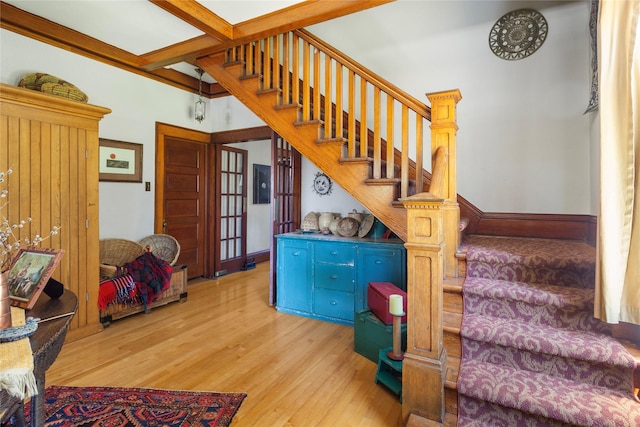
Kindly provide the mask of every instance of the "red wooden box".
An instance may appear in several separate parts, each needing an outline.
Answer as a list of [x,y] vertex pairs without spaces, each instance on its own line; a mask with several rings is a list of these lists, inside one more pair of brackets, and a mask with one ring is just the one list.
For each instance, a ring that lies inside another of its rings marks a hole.
[[[391,325],[393,322],[393,316],[389,312],[389,295],[396,294],[403,296],[403,311],[407,313],[407,301],[406,292],[389,282],[370,282],[367,291],[367,295],[368,305],[371,310],[381,321],[387,325]],[[406,315],[402,317],[402,323],[406,323]]]

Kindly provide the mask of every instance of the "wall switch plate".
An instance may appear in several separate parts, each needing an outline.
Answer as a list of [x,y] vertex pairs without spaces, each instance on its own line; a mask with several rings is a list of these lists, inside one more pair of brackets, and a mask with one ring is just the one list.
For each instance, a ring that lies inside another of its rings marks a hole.
[[150,191],[151,189],[151,183],[147,181],[146,183],[145,181],[145,191]]

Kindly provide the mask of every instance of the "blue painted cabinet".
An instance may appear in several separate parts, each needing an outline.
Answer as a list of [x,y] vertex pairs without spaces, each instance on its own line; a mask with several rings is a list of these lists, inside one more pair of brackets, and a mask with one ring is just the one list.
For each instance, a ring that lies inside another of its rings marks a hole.
[[406,252],[402,241],[398,240],[348,238],[315,234],[290,233],[277,236],[277,298],[276,307],[278,311],[326,320],[349,325],[354,325],[354,313],[367,308],[366,298],[368,283],[386,281],[391,282],[406,291]]

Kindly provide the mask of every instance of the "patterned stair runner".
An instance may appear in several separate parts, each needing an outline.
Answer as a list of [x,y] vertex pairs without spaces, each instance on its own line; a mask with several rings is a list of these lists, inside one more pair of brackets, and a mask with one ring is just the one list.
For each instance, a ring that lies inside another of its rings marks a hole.
[[460,398],[458,426],[563,426],[567,425],[590,426],[640,426],[640,404],[633,397],[633,372],[637,362],[620,343],[610,336],[610,326],[593,317],[593,288],[595,273],[595,250],[587,244],[546,239],[529,239],[480,236],[466,236],[463,246],[467,251],[467,278],[463,287],[464,313],[461,331],[462,341],[462,356],[457,387]]

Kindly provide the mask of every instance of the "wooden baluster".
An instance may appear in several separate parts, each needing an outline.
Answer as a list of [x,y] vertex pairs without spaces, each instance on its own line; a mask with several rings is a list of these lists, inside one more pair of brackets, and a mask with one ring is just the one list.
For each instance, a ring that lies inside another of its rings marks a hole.
[[262,40],[257,40],[254,47],[253,52],[253,71],[252,75],[255,74],[262,74]]
[[336,137],[339,138],[343,137],[344,133],[343,126],[344,126],[343,121],[343,66],[337,61],[335,61],[336,85],[336,97],[335,132]]
[[291,33],[285,33],[283,36],[283,54],[282,77],[282,104],[286,105],[291,103],[291,96],[290,91],[291,89],[290,66],[289,62],[290,58],[289,42]]
[[408,194],[408,181],[409,149],[408,126],[409,128],[408,119],[408,108],[406,105],[402,105],[402,120],[401,129],[402,137],[401,160],[401,198],[406,198]]
[[[416,193],[420,193],[424,191],[423,160],[423,118],[420,114],[416,113],[415,117],[416,123],[416,146],[415,153],[416,187]],[[433,167],[432,170],[433,173]]]
[[292,78],[291,82],[292,86],[292,95],[291,104],[300,104],[300,94],[299,59],[300,50],[299,42],[299,38],[296,34],[292,34]]
[[262,89],[267,90],[272,88],[272,70],[273,64],[271,56],[272,55],[271,44],[271,38],[265,38],[263,42],[263,51],[261,56],[263,61],[262,68]]
[[249,76],[254,74],[254,58],[255,42],[252,42],[247,45],[246,59],[245,62],[245,75]]
[[302,121],[310,121],[310,63],[309,44],[307,41],[303,41],[303,91],[302,95],[303,99],[302,106]]
[[363,158],[368,156],[368,138],[367,115],[367,84],[366,80],[362,77],[360,77],[360,144],[359,157]]
[[313,103],[312,107],[313,115],[313,119],[317,121],[321,119],[321,87],[320,83],[321,79],[320,72],[320,67],[321,63],[320,56],[320,50],[312,46],[313,52],[313,82],[314,80],[313,89]]
[[380,90],[378,87],[374,87],[373,113],[374,115],[373,121],[374,121],[373,150],[373,178],[377,179],[381,178],[381,144],[380,129],[381,125],[380,120]]
[[394,100],[391,95],[387,94],[387,128],[386,161],[387,162],[386,169],[386,176],[389,180],[395,178],[395,161],[394,138],[394,120],[395,116],[394,107]]
[[280,56],[280,47],[279,36],[273,36],[272,39],[273,46],[272,63],[272,87],[275,89],[281,89],[281,79]]
[[329,55],[325,55],[325,63],[324,70],[325,76],[324,99],[324,137],[329,140],[332,136],[332,129],[334,121],[332,110],[332,74],[331,59]]
[[355,146],[356,142],[355,127],[356,120],[355,115],[355,72],[349,69],[348,71],[349,75],[349,81],[348,102],[349,106],[348,109],[348,158],[355,158]]

